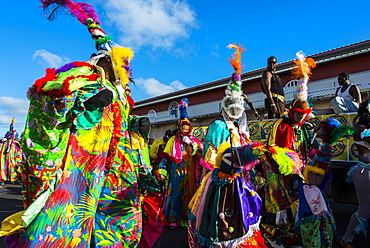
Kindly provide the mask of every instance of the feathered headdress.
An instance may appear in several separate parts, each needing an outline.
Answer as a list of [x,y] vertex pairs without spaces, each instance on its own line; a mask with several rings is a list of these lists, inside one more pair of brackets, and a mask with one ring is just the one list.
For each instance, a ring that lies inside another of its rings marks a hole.
[[292,75],[292,78],[300,80],[299,81],[297,87],[297,91],[296,100],[294,100],[292,104],[293,108],[300,108],[304,110],[308,109],[309,107],[307,102],[308,94],[308,89],[307,85],[309,78],[312,74],[311,70],[316,67],[316,64],[313,58],[306,58],[304,52],[300,51],[296,53],[297,59],[293,60],[296,65],[296,67],[291,71]]
[[110,50],[112,38],[103,31],[100,25],[101,25],[99,18],[92,6],[88,4],[84,3],[77,2],[70,0],[40,0],[42,7],[47,15],[47,20],[55,20],[56,16],[63,8],[69,10],[70,14],[78,19],[78,21],[87,27],[89,32],[92,36],[96,43],[97,50]]
[[5,138],[11,138],[13,135],[15,139],[16,137],[17,139],[16,135],[17,137],[16,129],[15,131],[14,126],[15,118],[12,118],[10,124],[9,131],[7,131],[4,137]]
[[[241,55],[245,50],[241,45],[231,44],[226,47],[230,48],[235,49],[235,52],[229,60],[230,63],[234,69],[234,71],[225,91],[225,96],[222,101],[222,109],[227,113],[230,118],[237,119],[241,117],[244,111],[244,100],[242,96],[243,92],[241,86],[242,86],[241,75],[242,68],[241,61]],[[238,111],[228,111],[232,109]]]
[[219,147],[216,159],[216,168],[218,168],[226,174],[240,173],[242,169],[249,170],[262,160],[267,162],[270,166],[275,168],[278,172],[284,175],[296,174],[300,172],[303,167],[302,161],[297,153],[289,149],[276,146],[270,146],[264,145],[259,142],[248,143],[238,147],[230,147],[230,143],[226,142]]
[[189,117],[187,112],[188,106],[189,101],[188,98],[182,98],[182,99],[179,104],[180,118],[178,125],[178,126],[187,125],[191,126],[191,124],[189,120]]
[[95,65],[100,58],[107,56],[111,57],[115,74],[118,80],[119,78],[123,86],[127,84],[131,79],[130,61],[133,56],[133,52],[131,49],[118,46],[113,43],[111,36],[107,35],[101,27],[101,23],[97,14],[91,5],[84,3],[76,2],[72,0],[40,0],[42,7],[47,15],[47,20],[54,20],[58,12],[61,12],[62,9],[67,9],[73,17],[76,17],[81,23],[87,27],[90,34],[95,41],[95,46],[98,52],[99,53],[90,59],[91,64]]
[[238,95],[242,94],[241,85],[242,84],[241,79],[241,73],[242,69],[241,60],[241,55],[245,50],[242,46],[242,45],[237,46],[236,44],[229,44],[227,47],[231,49],[235,49],[235,54],[232,55],[231,59],[229,59],[230,65],[234,68],[234,72],[230,81],[229,82],[225,92],[226,96],[233,95]]
[[354,129],[351,127],[345,125],[341,125],[335,118],[329,118],[325,121],[321,122],[322,130],[321,136],[322,142],[321,146],[316,152],[314,157],[310,164],[305,167],[304,172],[304,176],[306,183],[315,185],[321,188],[326,188],[327,183],[331,180],[332,176],[329,168],[330,162],[333,156],[332,149],[332,145],[340,139],[343,135],[350,134],[354,134]]

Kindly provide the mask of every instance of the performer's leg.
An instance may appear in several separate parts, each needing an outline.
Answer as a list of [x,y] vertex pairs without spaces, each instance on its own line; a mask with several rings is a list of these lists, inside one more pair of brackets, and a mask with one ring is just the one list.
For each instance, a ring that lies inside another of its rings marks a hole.
[[346,107],[348,112],[357,112],[359,107],[359,104],[355,102],[348,100],[344,99],[344,103]]
[[370,170],[359,167],[354,170],[352,174],[352,178],[354,182],[359,205],[358,210],[351,216],[346,232],[343,237],[342,240],[346,242],[352,242],[353,239],[356,233],[360,231],[361,221],[364,225],[370,216]]
[[339,113],[343,113],[348,112],[348,110],[345,105],[344,100],[342,97],[337,97],[339,96],[332,98],[330,102],[333,109],[336,114]]

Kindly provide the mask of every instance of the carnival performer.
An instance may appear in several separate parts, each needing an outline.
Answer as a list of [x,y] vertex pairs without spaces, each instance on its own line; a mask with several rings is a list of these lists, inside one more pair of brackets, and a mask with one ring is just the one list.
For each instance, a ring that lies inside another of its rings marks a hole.
[[203,141],[204,147],[202,162],[202,165],[209,170],[214,169],[218,148],[223,142],[228,142],[235,147],[250,142],[249,135],[249,130],[248,128],[244,105],[244,99],[242,90],[241,71],[242,73],[241,54],[246,50],[240,45],[231,44],[227,46],[230,48],[235,49],[235,53],[229,61],[233,67],[234,71],[225,91],[225,96],[222,100],[221,105],[221,114],[217,119],[210,123]]
[[13,183],[20,179],[20,168],[22,161],[22,154],[20,148],[20,144],[18,138],[18,134],[14,127],[15,117],[11,121],[9,130],[5,135],[3,139],[0,139],[0,185],[2,185],[6,182],[10,182]]
[[331,181],[332,177],[329,167],[330,162],[333,156],[332,149],[332,144],[336,143],[344,134],[353,134],[353,129],[348,126],[342,125],[336,120],[329,117],[326,121],[321,122],[322,132],[320,135],[322,142],[319,149],[315,153],[314,157],[309,164],[305,166],[303,173],[305,183],[300,187],[296,223],[300,230],[301,239],[303,247],[307,248],[322,247],[332,247],[334,235],[336,231],[336,226],[329,199],[326,193],[326,186]]
[[168,129],[163,137],[157,138],[153,143],[150,149],[150,154],[151,164],[153,168],[153,172],[160,186],[163,197],[163,211],[161,211],[161,218],[163,224],[166,225],[165,215],[163,214],[164,210],[164,204],[165,200],[168,190],[168,185],[169,177],[168,179],[169,161],[168,156],[163,152],[169,139],[176,134],[178,130],[177,131],[177,127],[175,130]]
[[160,220],[161,206],[163,199],[163,194],[157,179],[153,175],[154,171],[150,163],[149,148],[149,132],[150,123],[148,117],[140,117],[135,115],[131,117],[129,130],[132,150],[133,163],[138,165],[139,175],[139,187],[142,201],[143,223],[141,238],[138,247],[141,248],[151,248],[154,244],[160,235],[163,227]]
[[[245,106],[246,96],[243,92],[242,88],[241,73],[242,72],[241,55],[245,50],[241,45],[231,44],[226,47],[231,49],[235,49],[235,53],[229,61],[234,70],[234,71],[225,91],[225,96],[222,100],[221,105],[221,114],[217,119],[210,123],[203,140],[204,148],[203,154],[201,162],[202,166],[208,170],[213,170],[215,163],[215,158],[217,154],[218,147],[224,142],[228,142],[233,146],[239,146],[251,142],[250,137],[245,110]],[[243,176],[257,189],[263,186],[264,180],[258,171],[253,168],[252,170],[243,172]]]
[[297,172],[302,168],[302,163],[297,153],[292,151],[275,146],[265,146],[258,142],[249,143],[238,147],[230,147],[230,143],[226,142],[219,147],[214,170],[209,172],[205,177],[202,184],[193,198],[189,205],[189,223],[194,229],[193,233],[188,232],[188,239],[189,247],[195,248],[212,247],[266,247],[259,228],[262,201],[252,185],[240,175],[243,170],[251,170],[255,164],[262,162],[280,169],[283,174]]
[[366,100],[360,104],[358,111],[358,121],[355,125],[355,132],[353,136],[359,155],[359,160],[357,164],[351,168],[347,175],[348,175],[347,182],[353,182],[355,186],[358,203],[358,208],[356,212],[352,214],[345,233],[339,243],[345,248],[354,248],[353,240],[356,235],[361,232],[366,236],[367,234],[368,221],[370,217],[370,140],[370,101]]
[[87,26],[90,33],[95,40],[98,53],[93,55],[89,62],[72,62],[58,69],[46,69],[46,76],[36,81],[29,91],[30,103],[24,135],[24,141],[22,148],[26,156],[26,161],[22,172],[23,192],[25,211],[16,214],[3,221],[1,235],[12,235],[6,238],[9,245],[16,243],[22,247],[137,247],[141,236],[142,216],[139,183],[139,166],[133,162],[133,157],[129,130],[131,118],[129,115],[134,103],[131,97],[128,84],[131,76],[129,63],[134,54],[131,49],[114,45],[109,36],[101,29],[99,19],[91,5],[67,0],[41,0],[44,10],[51,9],[51,18],[57,8],[65,8],[83,24]]
[[[298,201],[298,189],[302,182],[302,177],[298,174],[284,175],[273,169],[265,171],[265,177],[266,181],[265,188],[265,205],[267,213],[262,220],[262,225],[266,234],[270,240],[274,241],[278,244],[289,245],[295,245],[299,244],[299,233],[295,226],[295,213]],[[296,54],[298,58],[294,60],[297,66],[292,71],[293,78],[298,78],[299,82],[297,86],[297,94],[287,115],[283,116],[275,122],[270,133],[268,140],[268,145],[275,145],[295,151],[301,155],[304,163],[307,161],[310,143],[308,130],[304,124],[312,110],[309,106],[307,100],[307,83],[311,73],[311,69],[315,67],[315,61],[310,58],[305,58],[304,53],[300,51]]]
[[177,134],[173,136],[169,139],[163,152],[165,156],[169,159],[167,167],[168,169],[168,190],[164,212],[167,221],[171,227],[187,226],[187,207],[190,201],[200,184],[201,167],[199,161],[201,157],[201,153],[203,149],[203,145],[201,141],[192,135],[192,125],[187,114],[188,102],[189,102],[187,98],[183,98],[180,102],[179,106],[180,112],[180,119],[177,125],[178,130]]
[[158,138],[155,140],[150,148],[150,154],[151,164],[152,166],[158,181],[159,181],[163,190],[167,187],[167,185],[166,181],[168,178],[167,168],[167,164],[166,162],[162,162],[163,159],[167,159],[164,154],[164,150],[169,139],[177,133],[177,129],[175,130],[168,129],[163,137]]
[[248,142],[250,142],[246,115],[244,111],[244,100],[242,88],[241,74],[242,70],[241,59],[241,55],[245,50],[242,45],[238,46],[234,44],[231,44],[227,47],[235,49],[235,53],[229,61],[233,67],[235,72],[233,73],[225,91],[225,96],[222,100],[221,105],[221,115],[209,125],[206,136],[204,138],[204,148],[203,152],[202,165],[206,168],[210,170],[215,166],[217,151],[221,144],[227,141],[233,146],[239,146]]

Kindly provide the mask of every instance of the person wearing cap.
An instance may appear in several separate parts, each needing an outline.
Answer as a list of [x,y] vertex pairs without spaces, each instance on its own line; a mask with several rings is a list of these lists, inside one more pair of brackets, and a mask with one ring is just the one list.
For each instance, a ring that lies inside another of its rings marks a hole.
[[354,142],[359,154],[359,160],[355,166],[351,167],[350,171],[347,173],[348,177],[345,181],[349,182],[353,182],[355,186],[358,203],[358,208],[356,212],[352,214],[345,232],[339,243],[345,248],[354,248],[353,241],[356,235],[361,232],[366,236],[367,232],[368,221],[370,217],[370,140],[370,109],[369,111],[370,101],[366,100],[360,104],[358,111],[358,121],[355,125],[355,133],[353,134]]
[[265,102],[265,107],[268,112],[268,118],[270,119],[274,118],[278,118],[286,111],[284,103],[284,92],[281,81],[280,77],[276,74],[277,62],[276,57],[272,56],[267,59],[267,70],[264,71],[261,78],[261,84],[262,92],[266,95]]
[[[264,175],[266,180],[265,189],[265,203],[267,214],[263,216],[262,225],[267,236],[274,242],[285,245],[297,245],[300,241],[299,231],[295,227],[295,221],[294,221],[298,199],[298,189],[303,179],[298,175],[283,175],[277,171],[273,167],[269,170],[266,170]],[[291,71],[294,78],[298,78],[299,82],[297,86],[297,94],[296,98],[292,103],[288,113],[275,122],[270,132],[268,139],[268,144],[290,149],[300,154],[304,163],[307,161],[307,157],[310,149],[310,136],[305,123],[312,111],[307,102],[307,84],[311,69],[315,67],[315,63],[313,59],[305,58],[301,51],[296,54],[298,58],[295,61],[297,67]]]
[[97,54],[92,57],[89,62],[71,62],[59,68],[46,68],[46,75],[35,82],[28,91],[30,105],[26,123],[22,148],[26,158],[22,167],[22,190],[25,210],[8,217],[3,221],[0,236],[7,235],[6,242],[11,247],[95,247],[136,247],[140,241],[142,229],[142,202],[140,192],[139,164],[135,163],[130,128],[136,127],[136,131],[143,137],[149,132],[148,120],[133,117],[129,114],[134,104],[128,84],[131,80],[130,62],[133,56],[131,49],[113,45],[109,36],[101,29],[99,19],[91,5],[83,3],[77,3],[71,0],[41,0],[44,9],[52,8],[50,13],[55,14],[56,9],[65,8],[85,26],[96,41]]
[[163,154],[169,159],[167,166],[168,170],[168,191],[165,202],[164,213],[166,220],[170,227],[175,228],[179,226],[187,226],[187,207],[196,190],[199,186],[201,177],[201,167],[199,162],[203,148],[203,144],[199,139],[192,135],[192,126],[187,113],[187,109],[189,100],[187,98],[183,98],[179,105],[180,115],[180,119],[177,124],[178,131],[177,134],[171,137],[166,144]]
[[340,113],[357,112],[360,104],[362,100],[361,94],[359,88],[355,85],[351,84],[349,80],[349,74],[345,72],[343,72],[338,75],[338,83],[340,86],[336,91],[336,96],[331,100],[331,104],[335,113],[337,114]]

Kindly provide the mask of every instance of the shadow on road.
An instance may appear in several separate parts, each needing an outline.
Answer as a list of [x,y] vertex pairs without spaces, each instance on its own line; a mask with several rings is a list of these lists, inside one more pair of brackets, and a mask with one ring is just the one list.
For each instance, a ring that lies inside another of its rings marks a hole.
[[[23,210],[23,205],[21,193],[21,185],[6,184],[0,187],[0,222],[6,217],[16,212]],[[183,248],[187,247],[187,230],[183,228],[179,228],[173,229],[165,227],[160,237],[154,245],[153,248]],[[357,205],[351,204],[344,204],[331,201],[331,205],[337,224],[337,231],[339,235],[343,235],[345,231],[351,215],[357,210]],[[361,234],[356,235],[353,243],[356,247],[361,248],[370,247],[370,235],[366,238]],[[0,248],[5,248],[4,238],[0,238]],[[338,248],[340,247],[336,242],[332,248]]]

